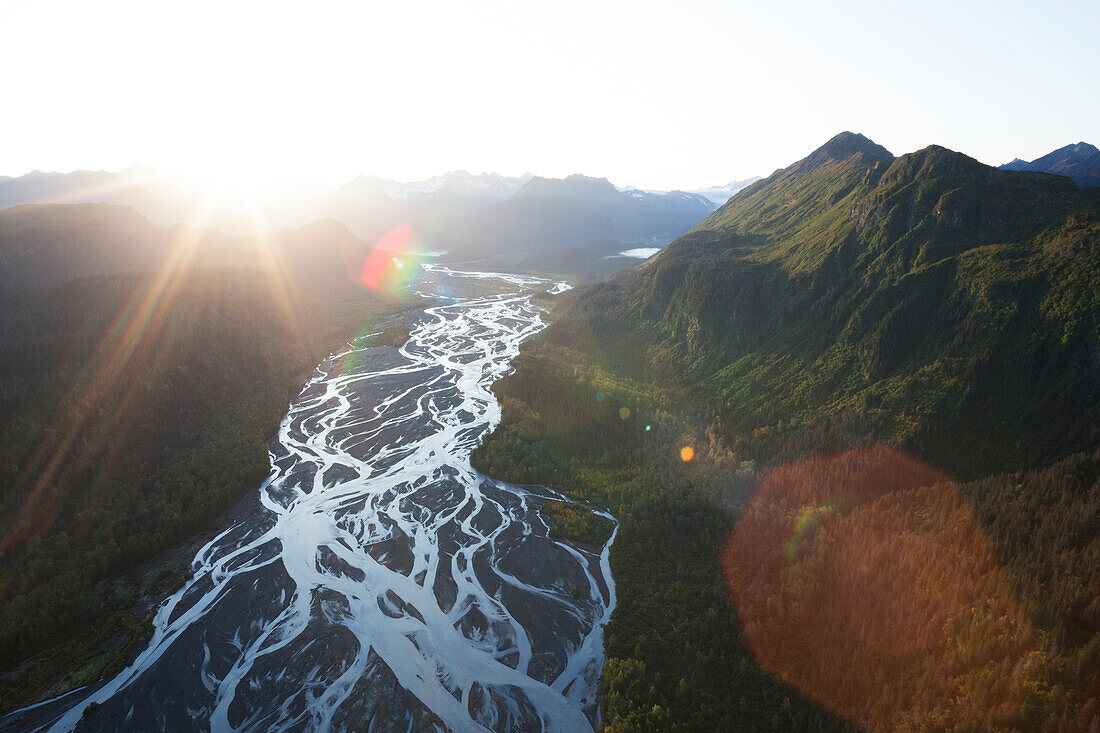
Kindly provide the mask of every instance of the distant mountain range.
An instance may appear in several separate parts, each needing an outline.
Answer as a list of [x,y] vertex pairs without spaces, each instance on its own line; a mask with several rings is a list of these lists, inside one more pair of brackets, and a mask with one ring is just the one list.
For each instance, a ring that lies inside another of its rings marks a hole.
[[71,279],[174,268],[218,267],[276,273],[286,282],[333,294],[359,289],[359,277],[371,249],[355,237],[344,225],[326,218],[295,229],[247,236],[228,235],[215,227],[157,227],[132,208],[101,203],[64,205],[29,205],[0,210],[0,288],[13,291]]
[[660,247],[680,236],[716,207],[711,201],[700,195],[680,191],[657,193],[633,189],[619,190],[606,179],[574,175],[563,179],[532,177],[508,199],[482,208],[439,232],[437,241],[454,257],[482,261],[498,266],[509,266],[557,272],[589,272],[608,269],[622,262],[600,265],[623,250],[641,246]]
[[740,182],[704,193],[620,190],[606,180],[576,175],[563,179],[454,172],[417,182],[401,182],[364,175],[331,192],[306,185],[278,190],[253,203],[230,199],[211,200],[208,192],[191,183],[137,168],[118,173],[82,171],[67,174],[34,172],[18,178],[0,179],[0,209],[39,203],[108,203],[132,208],[155,225],[215,228],[228,235],[254,236],[258,230],[295,229],[324,218],[341,222],[362,242],[373,243],[394,226],[412,226],[420,249],[446,253],[449,260],[576,274],[593,274],[628,266],[636,260],[616,256],[621,252],[641,247],[660,248],[685,232],[742,186]]
[[301,224],[322,216],[343,222],[361,239],[371,243],[394,226],[412,225],[424,250],[445,251],[447,260],[566,273],[596,273],[629,265],[630,261],[613,255],[636,246],[663,246],[682,234],[716,207],[706,196],[677,191],[668,193],[616,188],[607,179],[573,175],[561,180],[528,175],[512,178],[492,174],[474,175],[461,171],[419,182],[407,183],[362,176],[330,194],[290,221]]
[[134,208],[153,223],[162,226],[184,225],[217,227],[227,234],[252,234],[258,228],[275,229],[289,217],[289,213],[302,210],[312,201],[328,192],[328,188],[318,184],[287,184],[271,187],[253,200],[225,192],[215,193],[202,184],[179,177],[165,176],[147,168],[133,167],[120,172],[94,171],[77,171],[66,173],[34,171],[19,177],[0,179],[0,209],[27,204],[47,204],[110,203]]
[[1017,158],[998,167],[1003,170],[1018,171],[1036,171],[1068,176],[1083,188],[1100,185],[1100,151],[1093,145],[1083,142],[1065,146],[1032,161],[1028,162]]
[[501,202],[513,195],[530,179],[530,175],[513,178],[492,174],[473,175],[461,170],[416,182],[402,182],[363,175],[322,197],[288,220],[287,226],[300,226],[319,218],[331,218],[343,223],[362,240],[372,242],[394,226],[412,225],[431,248],[438,236],[483,207]]

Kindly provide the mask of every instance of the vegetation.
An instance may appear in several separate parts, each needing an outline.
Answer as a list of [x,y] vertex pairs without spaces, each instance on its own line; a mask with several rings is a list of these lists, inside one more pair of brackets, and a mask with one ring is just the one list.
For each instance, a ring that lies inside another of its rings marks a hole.
[[565,539],[583,543],[596,548],[603,547],[610,538],[614,529],[614,524],[604,517],[594,513],[590,508],[573,502],[559,501],[544,501],[541,512],[551,520],[550,536],[555,539]]
[[[659,387],[620,378],[587,362],[584,355],[541,340],[517,359],[517,372],[495,385],[503,404],[503,424],[473,455],[474,466],[486,473],[515,482],[539,482],[611,510],[621,524],[610,559],[618,590],[618,606],[605,637],[607,657],[602,680],[602,715],[606,730],[772,730],[801,729],[846,730],[850,726],[769,675],[755,663],[725,587],[718,558],[732,527],[732,518],[749,499],[756,474],[752,461],[739,461],[696,414],[672,406],[685,404]],[[556,534],[593,545],[607,537],[582,521],[561,517],[554,504],[547,504]],[[680,449],[688,443],[697,449],[690,464],[680,460]]]
[[[869,729],[1040,729],[1087,730],[1098,709],[1100,632],[1098,511],[1100,454],[1078,454],[1045,470],[957,486],[940,472],[905,455],[881,446],[789,464],[768,473],[722,556],[727,577],[758,659],[778,674]],[[1014,535],[1038,516],[1043,521],[1024,536]]]
[[182,583],[193,552],[165,552],[212,528],[215,520],[263,480],[269,469],[266,445],[307,373],[340,341],[371,320],[395,340],[408,327],[388,325],[387,315],[409,306],[403,301],[334,286],[324,298],[308,286],[323,279],[323,271],[314,265],[305,282],[273,279],[271,270],[198,268],[65,279],[44,276],[45,284],[5,289],[0,298],[0,665],[0,710],[95,679],[128,664],[134,649],[152,630],[147,620],[156,603]]
[[[512,482],[544,484],[613,512],[620,525],[611,558],[620,601],[607,632],[601,715],[605,730],[1100,729],[1100,454],[1096,451],[1100,382],[1100,189],[1081,190],[1060,176],[998,171],[936,146],[898,159],[864,138],[845,133],[806,159],[748,188],[651,262],[609,283],[557,298],[555,324],[531,342],[496,389],[503,406],[502,424],[473,454],[477,469]],[[141,564],[203,529],[267,471],[265,446],[299,374],[317,361],[332,338],[393,304],[344,300],[339,313],[300,282],[274,298],[270,271],[190,270],[168,288],[158,275],[117,274],[51,283],[35,269],[34,289],[4,293],[1,314],[0,605],[0,708],[99,675],[124,663],[146,631],[141,603],[180,583],[182,564]],[[329,225],[330,258],[308,257],[292,236],[282,243],[312,285],[354,260],[354,245]],[[611,526],[576,506],[546,501],[554,535],[597,546]],[[70,277],[104,261],[69,249]],[[379,329],[392,344],[408,333],[393,325]],[[8,266],[30,249],[12,247]]]
[[[959,154],[934,147],[897,159],[859,136],[842,135],[807,159],[749,188],[648,264],[612,282],[586,289],[558,308],[553,326],[527,345],[514,373],[497,384],[504,419],[474,455],[475,464],[493,476],[546,484],[610,509],[622,525],[611,556],[620,602],[608,631],[602,717],[607,730],[842,727],[854,723],[874,729],[1086,729],[1100,725],[1095,654],[1100,643],[1096,437],[1100,358],[1100,195],[1058,177],[995,171]],[[861,492],[852,488],[859,456],[885,443],[902,459],[904,481],[883,473]],[[917,647],[890,651],[898,637],[920,640]],[[752,589],[735,608],[730,593]],[[850,627],[853,616],[867,615],[866,626]],[[819,457],[849,455],[843,465]],[[754,535],[751,517],[766,517]]]
[[[579,306],[574,333],[620,355],[629,372],[690,387],[706,399],[725,425],[742,433],[766,426],[778,433],[807,421],[845,421],[855,414],[879,437],[929,456],[961,476],[976,477],[998,470],[1039,465],[1089,445],[1097,418],[1096,327],[1091,316],[1100,308],[1100,189],[1080,190],[1069,180],[1052,176],[999,171],[942,148],[930,148],[890,162],[861,152],[807,169],[795,166],[749,188],[636,273],[589,293]],[[945,441],[955,429],[969,436],[967,442]]]

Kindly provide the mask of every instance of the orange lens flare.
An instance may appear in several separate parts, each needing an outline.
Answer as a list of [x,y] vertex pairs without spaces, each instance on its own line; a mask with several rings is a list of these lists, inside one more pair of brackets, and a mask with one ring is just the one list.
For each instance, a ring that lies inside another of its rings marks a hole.
[[975,728],[1013,719],[1034,682],[1043,657],[1034,647],[1033,634],[966,503],[947,475],[887,447],[872,447],[780,467],[768,473],[722,554],[723,570],[757,661],[765,668],[856,723],[872,731]]
[[690,462],[694,457],[694,448],[690,446],[686,446],[681,449],[680,454],[681,460],[684,462]]

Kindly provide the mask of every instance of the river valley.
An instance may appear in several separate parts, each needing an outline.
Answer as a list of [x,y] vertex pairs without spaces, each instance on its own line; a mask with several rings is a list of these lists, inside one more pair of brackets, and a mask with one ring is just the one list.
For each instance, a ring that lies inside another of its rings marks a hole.
[[156,610],[153,638],[128,668],[111,679],[11,714],[2,723],[17,729],[70,730],[587,730],[598,724],[598,679],[603,661],[603,629],[616,603],[606,547],[588,548],[550,538],[542,502],[566,500],[545,489],[496,482],[472,470],[468,456],[480,437],[500,420],[500,407],[489,388],[507,371],[522,342],[546,326],[532,293],[561,291],[567,285],[524,276],[460,272],[429,265],[416,286],[429,304],[400,349],[363,337],[323,362],[292,404],[270,446],[272,472],[259,489],[259,509],[206,543],[191,563],[192,578]]

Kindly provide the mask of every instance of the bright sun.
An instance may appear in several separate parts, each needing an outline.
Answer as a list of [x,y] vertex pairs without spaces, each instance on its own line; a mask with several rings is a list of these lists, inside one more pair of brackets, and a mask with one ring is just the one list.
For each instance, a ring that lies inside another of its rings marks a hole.
[[247,156],[236,154],[217,155],[208,147],[203,155],[195,156],[194,163],[181,172],[188,178],[202,185],[219,205],[223,202],[238,205],[253,202],[267,191],[276,183],[280,173],[276,170],[271,158],[264,160],[257,156]]

